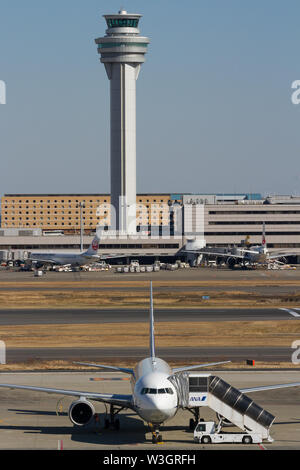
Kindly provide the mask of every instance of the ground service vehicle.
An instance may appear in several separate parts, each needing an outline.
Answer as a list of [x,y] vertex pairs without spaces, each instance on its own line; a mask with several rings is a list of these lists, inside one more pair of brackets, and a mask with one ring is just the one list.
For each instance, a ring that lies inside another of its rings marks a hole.
[[262,442],[262,436],[257,433],[222,432],[216,427],[216,423],[212,421],[206,422],[202,421],[197,424],[197,425],[194,431],[194,441],[204,444],[217,443],[241,443],[245,444],[260,443]]

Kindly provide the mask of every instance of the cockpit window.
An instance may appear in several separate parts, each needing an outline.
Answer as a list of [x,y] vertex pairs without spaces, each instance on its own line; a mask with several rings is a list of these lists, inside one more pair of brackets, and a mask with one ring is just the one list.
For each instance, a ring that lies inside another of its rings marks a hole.
[[172,388],[164,388],[158,389],[148,388],[144,388],[141,390],[141,394],[172,394],[170,395],[174,394]]
[[143,388],[141,392],[141,394],[157,394],[157,389],[147,388]]

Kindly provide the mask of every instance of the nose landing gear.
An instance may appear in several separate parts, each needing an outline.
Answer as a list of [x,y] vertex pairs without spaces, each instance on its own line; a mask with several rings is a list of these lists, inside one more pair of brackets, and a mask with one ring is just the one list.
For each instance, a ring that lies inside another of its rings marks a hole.
[[154,428],[152,424],[150,422],[149,426],[151,430],[152,434],[152,443],[155,444],[162,443],[162,435],[160,434],[159,427]]

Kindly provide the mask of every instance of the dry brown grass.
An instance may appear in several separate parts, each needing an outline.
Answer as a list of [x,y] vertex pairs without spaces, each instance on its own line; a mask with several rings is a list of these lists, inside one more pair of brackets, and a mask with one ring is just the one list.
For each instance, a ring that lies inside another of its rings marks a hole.
[[[77,365],[72,362],[60,360],[49,361],[33,360],[11,364],[1,365],[1,372],[26,371],[28,372],[33,371],[62,371],[66,370],[75,371],[81,371],[86,370],[99,373],[101,369],[90,367]],[[256,361],[254,366],[247,365],[245,361],[241,362],[234,362],[217,366],[213,366],[205,369],[206,371],[215,370],[232,370],[241,369],[245,370],[264,369],[291,369],[295,370],[295,365],[291,362],[276,362],[272,363],[260,361]],[[116,365],[120,367],[135,367],[136,362],[130,361],[123,361],[120,359],[115,360],[111,359],[102,359],[101,363],[105,365]],[[177,367],[184,366],[188,363],[189,365],[198,364],[200,360],[196,361],[189,360],[184,362],[180,361],[170,361],[169,363],[171,367]]]
[[[130,291],[108,290],[95,291],[71,290],[58,290],[0,291],[0,305],[2,309],[7,308],[127,308],[148,308],[149,304],[149,295],[147,291],[128,290]],[[229,291],[210,291],[209,289],[194,291],[177,291],[175,289],[171,291],[157,291],[155,294],[155,308],[168,308],[166,307],[179,308],[216,307],[228,308],[237,307],[293,307],[300,306],[300,290],[294,293],[273,295],[274,293],[263,294],[258,292],[246,292],[241,290]],[[202,299],[203,295],[210,296],[209,300]]]
[[[155,291],[155,308],[169,307],[176,308],[220,307],[224,308],[293,307],[300,305],[300,280],[258,280],[238,280],[238,290],[226,291],[226,287],[233,287],[237,285],[237,281],[227,280],[192,281],[153,281],[153,287],[174,287],[172,290]],[[116,282],[104,281],[81,281],[75,284],[83,290],[74,290],[74,282],[59,282],[36,279],[32,282],[1,282],[1,287],[19,287],[18,291],[0,291],[0,308],[130,308],[149,308],[148,281],[118,281],[118,287],[131,287],[129,291],[113,290]],[[292,342],[300,337],[300,321],[292,319],[285,321],[275,321],[253,322],[248,321],[200,322],[181,322],[155,323],[157,347],[212,347],[267,346],[290,347]],[[7,347],[109,347],[113,348],[128,347],[144,347],[148,345],[149,323],[125,323],[77,325],[50,325],[0,326],[0,338],[5,342]],[[68,361],[31,361],[22,363],[1,366],[1,371],[10,370],[50,370],[79,369]],[[258,292],[244,292],[242,286],[256,286],[292,286],[299,287],[293,294],[262,294]],[[256,362],[256,367],[296,367],[290,363],[279,363],[273,364]],[[195,291],[176,290],[176,286],[200,287]],[[130,365],[117,359],[100,361],[104,363],[117,363],[121,365]],[[241,363],[235,363],[223,367],[248,367]],[[223,291],[209,290],[213,286],[225,286]],[[146,287],[145,291],[134,290],[134,287]],[[201,299],[204,294],[211,297],[209,301]],[[84,291],[85,287],[95,288],[95,291]],[[21,288],[31,288],[27,292]]]
[[[289,320],[285,321],[255,321],[197,322],[178,322],[156,323],[155,330],[157,347],[213,347],[222,346],[226,347],[251,346],[258,346],[289,347],[294,340],[300,338],[300,322],[296,320]],[[36,348],[43,347],[109,347],[113,348],[132,347],[144,347],[148,344],[149,332],[149,323],[117,323],[107,324],[69,325],[62,324],[49,325],[0,326],[0,338],[5,342],[7,347],[32,347]]]

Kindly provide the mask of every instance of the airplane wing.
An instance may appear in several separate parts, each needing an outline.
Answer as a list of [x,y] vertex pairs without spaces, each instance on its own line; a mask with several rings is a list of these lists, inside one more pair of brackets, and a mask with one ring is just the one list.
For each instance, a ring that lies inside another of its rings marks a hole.
[[278,259],[289,256],[298,256],[299,254],[300,253],[290,252],[273,252],[269,254],[268,255],[267,259]]
[[73,390],[69,390],[50,388],[10,384],[0,384],[0,388],[17,389],[26,390],[30,391],[41,392],[52,394],[57,394],[67,396],[71,396],[79,398],[83,398],[115,405],[133,409],[132,395],[111,394],[103,393],[88,392]]
[[82,365],[91,367],[95,367],[99,368],[108,369],[113,371],[117,371],[134,375],[134,373],[133,369],[127,368],[117,367],[115,366],[105,365],[90,363],[74,362],[74,364]]
[[296,382],[294,383],[289,383],[272,385],[262,386],[252,387],[248,388],[238,389],[243,393],[249,393],[259,391],[273,390],[274,389],[287,388],[300,386],[300,382]]
[[220,362],[210,363],[205,364],[193,365],[189,366],[185,366],[177,368],[173,368],[173,373],[174,373],[196,369],[206,367],[223,364],[232,362],[230,361],[224,361]]

